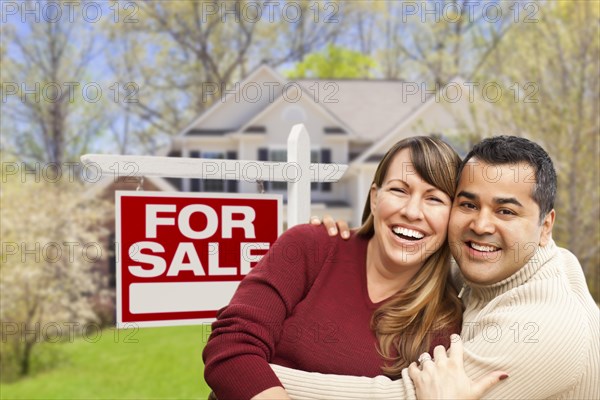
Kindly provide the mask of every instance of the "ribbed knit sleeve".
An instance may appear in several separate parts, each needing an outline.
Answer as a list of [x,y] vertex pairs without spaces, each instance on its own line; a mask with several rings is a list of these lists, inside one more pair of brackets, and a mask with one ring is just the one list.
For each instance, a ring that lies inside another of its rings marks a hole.
[[378,376],[374,378],[314,373],[310,373],[272,364],[272,368],[283,383],[288,395],[294,400],[363,400],[368,399],[379,400],[402,399],[416,399],[414,387],[405,368],[402,372],[402,379],[394,381],[384,376]]
[[270,250],[244,279],[240,284],[229,305],[218,312],[217,319],[212,326],[212,332],[203,354],[205,365],[205,380],[220,400],[235,399],[247,399],[271,387],[282,386],[279,380],[269,365],[285,319],[291,314],[295,306],[305,295],[317,275],[328,253],[314,234],[315,230],[306,224],[287,230],[275,243]]
[[[461,335],[464,343],[464,364],[467,373],[473,380],[498,369],[507,371],[510,377],[496,385],[485,397],[492,399],[543,399],[547,398],[600,399],[599,379],[600,373],[599,351],[600,333],[599,311],[588,290],[578,260],[570,253],[551,244],[546,248],[541,248],[527,265],[506,280],[491,286],[470,285],[464,298],[466,304]],[[311,374],[295,370],[273,367],[293,399],[360,399],[371,398],[408,399],[416,396],[405,369],[402,381],[391,381],[383,377],[366,378],[332,375]]]

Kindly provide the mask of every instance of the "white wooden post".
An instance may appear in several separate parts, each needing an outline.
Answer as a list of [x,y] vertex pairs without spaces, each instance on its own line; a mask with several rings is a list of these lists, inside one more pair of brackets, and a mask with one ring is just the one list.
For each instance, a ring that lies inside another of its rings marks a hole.
[[310,155],[310,139],[305,127],[302,123],[293,126],[288,139],[287,159],[288,165],[287,171],[295,170],[295,177],[288,176],[288,179],[293,178],[295,180],[288,180],[288,209],[287,216],[288,228],[303,223],[307,223],[310,217],[311,202]]
[[87,166],[93,166],[94,171],[99,170],[104,176],[123,177],[164,177],[258,181],[288,181],[288,227],[309,221],[311,204],[310,182],[337,182],[343,175],[349,166],[342,164],[310,164],[310,139],[307,131],[302,123],[293,126],[288,139],[288,163],[244,160],[208,159],[177,157],[142,156],[94,154],[83,155],[80,160]]

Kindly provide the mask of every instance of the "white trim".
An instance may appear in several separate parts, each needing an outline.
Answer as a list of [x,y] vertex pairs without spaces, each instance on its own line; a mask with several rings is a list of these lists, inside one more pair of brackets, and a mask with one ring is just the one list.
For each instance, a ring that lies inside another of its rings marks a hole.
[[[116,177],[107,176],[102,178],[99,182],[89,185],[89,188],[85,191],[85,195],[90,197],[95,196],[100,192],[105,189],[109,187],[112,183],[117,183]],[[157,176],[144,176],[144,179],[150,182],[162,191],[173,191],[177,193],[178,189],[165,179],[161,177]]]
[[[293,182],[297,181],[298,165],[293,164],[293,161],[283,162],[271,162],[247,160],[212,159],[178,157],[136,156],[96,154],[81,155],[81,161],[88,167],[98,169],[101,173],[109,176],[146,177],[168,177],[214,179],[225,179],[252,182],[259,180]],[[337,182],[349,167],[344,164],[331,164],[307,163],[310,174],[307,178],[310,182]],[[292,166],[295,171],[288,171]],[[292,131],[299,125],[294,125]]]
[[[312,99],[306,104],[309,104],[332,122],[338,124],[347,131],[347,135],[339,135],[349,140],[359,137],[349,126],[330,111]],[[250,126],[254,125],[254,123],[268,113],[280,103],[286,100],[284,96],[280,96],[240,128],[239,131],[242,132]],[[306,96],[302,96],[297,102],[292,104],[298,104],[300,101],[307,103]],[[310,94],[302,85],[298,84],[304,94]],[[335,134],[330,136],[336,136]]]
[[[196,125],[200,123],[207,118],[212,114],[219,108],[228,104],[231,98],[235,98],[235,94],[232,93],[225,96],[225,101],[215,101],[207,110],[202,113],[191,123],[178,133],[175,137],[183,137],[191,129]],[[270,73],[279,83],[284,84],[284,80],[282,80],[281,76],[265,63],[256,68],[253,72],[240,82],[238,82],[241,89],[244,85],[254,77],[263,71]]]

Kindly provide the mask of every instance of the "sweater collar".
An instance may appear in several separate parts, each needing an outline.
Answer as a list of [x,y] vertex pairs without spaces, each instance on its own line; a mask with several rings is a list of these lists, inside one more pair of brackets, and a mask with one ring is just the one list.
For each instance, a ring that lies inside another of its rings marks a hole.
[[465,286],[471,289],[471,295],[488,301],[508,291],[524,284],[541,269],[541,267],[549,261],[556,254],[557,248],[553,240],[552,239],[544,246],[539,246],[537,250],[530,260],[520,269],[512,275],[499,282],[489,285],[482,285],[469,281],[463,277],[463,281]]

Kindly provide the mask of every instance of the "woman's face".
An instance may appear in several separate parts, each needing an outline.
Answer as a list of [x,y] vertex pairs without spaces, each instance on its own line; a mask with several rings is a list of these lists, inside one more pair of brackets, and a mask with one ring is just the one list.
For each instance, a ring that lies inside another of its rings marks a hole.
[[409,149],[403,149],[395,155],[384,178],[382,186],[378,189],[374,184],[371,190],[371,209],[374,220],[375,257],[387,268],[407,270],[412,269],[416,271],[421,268],[427,258],[439,249],[446,240],[448,223],[451,206],[451,198],[441,190],[424,181],[416,172],[411,160]]

